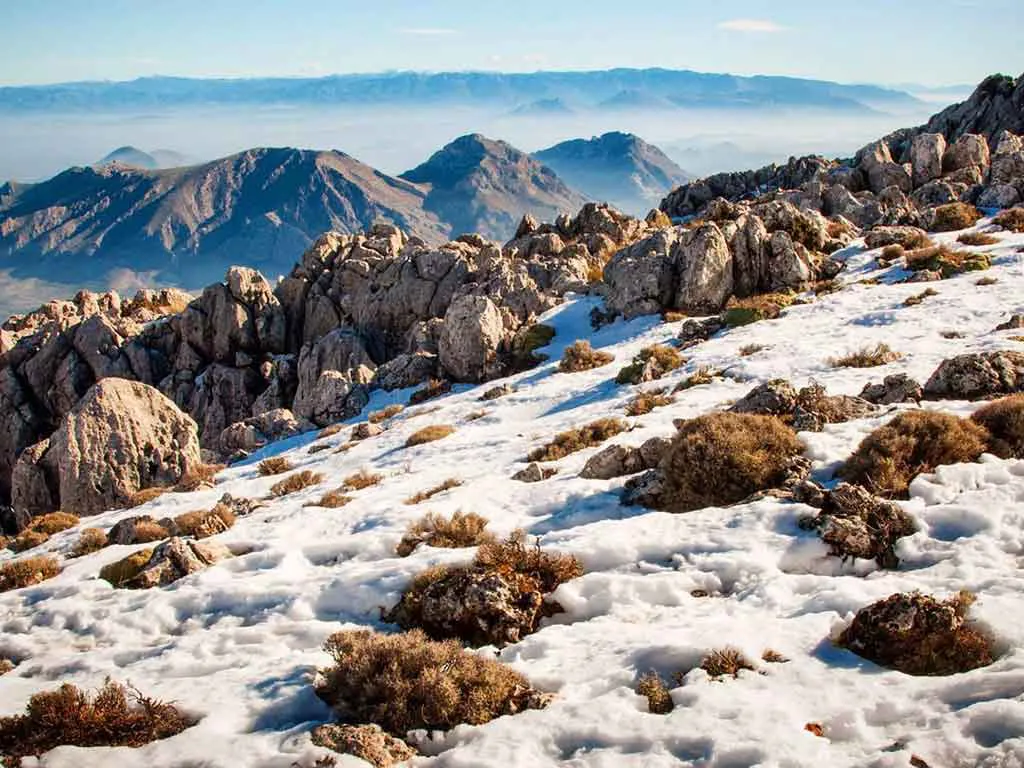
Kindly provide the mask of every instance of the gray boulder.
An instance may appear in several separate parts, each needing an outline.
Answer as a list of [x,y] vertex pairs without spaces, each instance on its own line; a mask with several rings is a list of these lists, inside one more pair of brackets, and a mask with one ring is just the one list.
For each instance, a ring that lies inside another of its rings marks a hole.
[[442,366],[454,380],[466,382],[481,382],[499,371],[498,348],[505,336],[505,329],[501,314],[495,304],[486,296],[462,296],[452,302],[445,315],[443,328],[439,342],[439,359]]
[[975,399],[991,395],[1003,395],[1024,391],[1024,353],[1009,351],[966,354],[943,361],[924,386],[924,396],[929,399],[948,398]]

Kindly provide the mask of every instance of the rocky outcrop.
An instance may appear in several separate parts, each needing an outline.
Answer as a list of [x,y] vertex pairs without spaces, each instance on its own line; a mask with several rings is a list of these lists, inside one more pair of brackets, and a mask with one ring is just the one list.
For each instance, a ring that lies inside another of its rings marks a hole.
[[219,439],[219,449],[221,454],[227,457],[239,457],[247,455],[272,442],[294,436],[315,429],[315,425],[307,420],[303,419],[286,409],[275,409],[234,424],[223,431]]
[[485,296],[466,295],[460,297],[451,303],[444,317],[444,323],[438,346],[440,363],[456,381],[479,381],[495,374],[499,346],[505,337],[505,330],[500,312],[493,302]]
[[156,547],[149,560],[137,575],[128,581],[124,586],[131,589],[144,589],[165,586],[194,573],[231,556],[231,552],[223,545],[216,542],[190,540],[174,537]]
[[417,751],[400,739],[385,732],[379,725],[373,724],[362,725],[328,724],[315,727],[311,734],[313,743],[340,754],[351,755],[377,768],[387,768],[409,760],[417,755]]
[[949,398],[976,399],[993,395],[1001,395],[1024,391],[1024,353],[1009,351],[966,354],[943,361],[924,386],[924,397],[931,399]]
[[888,405],[897,403],[920,402],[923,396],[923,389],[919,383],[905,374],[893,374],[885,377],[882,383],[870,383],[866,385],[860,394],[860,398],[868,402],[878,405]]
[[639,447],[620,445],[612,445],[602,450],[589,459],[580,473],[581,478],[606,480],[634,474],[655,468],[659,463],[671,445],[671,439],[655,437],[648,440]]
[[173,485],[192,467],[200,464],[200,451],[195,422],[152,387],[122,379],[105,379],[93,387],[64,419],[52,437],[21,454],[15,473],[13,495],[16,505],[36,515],[60,509],[80,515],[90,515],[125,504],[141,489]]

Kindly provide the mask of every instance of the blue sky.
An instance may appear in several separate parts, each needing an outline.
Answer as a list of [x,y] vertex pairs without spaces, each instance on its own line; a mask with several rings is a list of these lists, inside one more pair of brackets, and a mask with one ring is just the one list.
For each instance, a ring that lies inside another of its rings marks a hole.
[[22,84],[91,79],[124,80],[146,75],[219,76],[317,75],[402,69],[534,71],[540,69],[593,69],[656,66],[742,74],[783,74],[851,82],[947,84],[974,83],[992,71],[1018,75],[1024,70],[1024,0],[724,0],[720,2],[665,0],[659,3],[625,3],[620,0],[234,0],[7,0],[0,16],[0,84]]

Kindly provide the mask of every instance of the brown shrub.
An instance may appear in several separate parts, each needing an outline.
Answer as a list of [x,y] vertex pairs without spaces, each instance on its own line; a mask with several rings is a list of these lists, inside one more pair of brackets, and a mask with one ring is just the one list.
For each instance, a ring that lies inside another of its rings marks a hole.
[[959,201],[939,206],[935,209],[933,221],[930,231],[937,232],[945,232],[966,229],[973,226],[982,218],[982,214],[975,206]]
[[1002,458],[1024,458],[1024,394],[1017,394],[994,401],[975,412],[971,420],[980,425],[990,434],[989,451]]
[[756,492],[780,485],[802,448],[795,432],[777,417],[721,412],[704,415],[681,423],[679,429],[659,467],[663,475],[663,490],[660,496],[660,507],[670,512],[684,512],[711,506],[721,506],[739,502]]
[[614,436],[626,430],[628,426],[625,421],[615,418],[603,418],[579,428],[570,430],[557,434],[551,442],[530,452],[527,458],[528,462],[537,462],[556,461],[575,452],[597,445]]
[[146,548],[138,551],[118,561],[102,566],[98,577],[107,581],[114,587],[120,587],[135,578],[149,562],[153,554],[153,549]]
[[739,352],[740,356],[744,357],[751,356],[765,349],[764,345],[751,343],[753,344],[747,344],[740,348]]
[[74,514],[62,512],[53,512],[32,519],[28,528],[21,533],[9,544],[10,548],[17,552],[22,552],[39,546],[49,540],[52,535],[70,529],[79,523],[79,518]]
[[408,448],[436,441],[449,436],[456,431],[455,427],[450,425],[433,425],[421,429],[409,436],[405,444]]
[[165,487],[155,487],[144,489],[132,494],[126,506],[129,509],[133,509],[150,502],[164,495],[172,489]]
[[1020,207],[1015,207],[1002,211],[994,217],[993,223],[1005,229],[1018,233],[1024,232],[1024,208]]
[[998,278],[987,276],[979,279],[974,282],[974,285],[982,287],[985,287],[997,284],[999,282]]
[[408,557],[421,544],[439,548],[467,548],[494,541],[494,536],[485,530],[488,523],[487,519],[473,512],[465,513],[458,511],[449,519],[435,513],[430,513],[412,524],[403,537],[397,548],[397,554],[401,557]]
[[666,310],[662,312],[662,320],[667,323],[671,323],[680,322],[687,319],[688,315],[682,312],[670,310]]
[[939,295],[938,291],[937,291],[932,288],[928,288],[920,293],[909,297],[903,302],[904,306],[909,307],[919,305],[923,303],[924,299]]
[[700,666],[714,679],[720,679],[725,676],[736,678],[741,670],[755,670],[754,666],[740,650],[730,647],[712,651],[704,657]]
[[664,680],[655,672],[649,672],[640,678],[635,689],[636,693],[647,698],[650,714],[668,714],[674,710],[674,704],[668,687]]
[[[906,249],[900,244],[894,243],[884,247],[881,252],[878,260],[882,266],[886,266],[904,257],[906,253]],[[930,243],[921,247],[930,247]]]
[[938,466],[974,461],[985,451],[989,435],[984,428],[974,423],[949,414],[924,410],[904,411],[887,424],[877,429],[865,438],[838,474],[845,480],[861,485],[877,495],[892,497],[905,497],[910,483],[917,475],[933,472]]
[[60,571],[59,562],[52,556],[33,556],[0,564],[0,592],[5,592],[38,584],[57,575]]
[[139,544],[160,541],[170,536],[170,531],[158,522],[151,519],[138,519],[134,525],[134,530],[133,543]]
[[566,373],[586,371],[609,364],[614,360],[614,355],[600,350],[594,350],[589,341],[579,340],[565,349],[559,367],[559,371]]
[[[197,539],[207,538],[222,532],[232,527],[236,521],[236,516],[230,508],[223,504],[218,504],[210,510],[198,510],[179,515],[174,521],[180,536],[191,536]],[[143,536],[158,533],[152,528],[163,528],[149,523],[144,525],[146,529]],[[139,536],[138,526],[136,540],[141,543],[147,540]],[[154,541],[159,539],[154,538],[149,540]],[[164,537],[168,532],[164,531]]]
[[7,541],[7,548],[15,552],[25,552],[40,546],[45,543],[50,539],[50,535],[30,528],[24,531],[14,538]]
[[981,247],[998,244],[1000,240],[999,238],[987,233],[977,232],[966,232],[957,237],[957,242],[966,245],[974,247]]
[[449,730],[462,723],[480,725],[503,715],[545,706],[547,698],[532,689],[522,675],[496,660],[465,651],[457,641],[433,642],[418,630],[395,635],[384,635],[365,630],[339,632],[328,638],[325,647],[335,665],[324,670],[315,693],[332,707],[341,722],[375,723],[390,733],[401,736],[414,729]]
[[321,507],[329,509],[336,509],[344,507],[352,501],[352,497],[345,495],[344,488],[339,488],[324,494],[318,501],[305,504],[306,507]]
[[788,663],[789,659],[782,654],[772,649],[766,649],[762,655],[762,660],[767,663]]
[[666,406],[675,402],[675,398],[666,394],[664,389],[653,391],[640,393],[630,400],[625,409],[626,414],[632,417],[636,417],[647,414],[657,408]]
[[257,468],[260,476],[271,476],[281,474],[292,470],[294,467],[290,460],[282,456],[276,456],[264,460],[259,463]]
[[618,384],[638,384],[644,381],[656,380],[682,366],[686,361],[678,351],[673,347],[661,344],[656,344],[642,349],[633,359],[631,364],[620,370],[616,378]]
[[452,388],[452,382],[445,380],[431,379],[420,389],[413,392],[410,397],[409,402],[410,406],[417,405],[442,396],[448,394]]
[[990,268],[991,264],[990,258],[987,254],[950,248],[946,245],[939,245],[907,252],[905,256],[906,268],[912,271],[925,271],[938,272],[944,278],[949,278],[970,271],[982,271]]
[[730,298],[721,317],[722,323],[731,328],[739,327],[763,320],[772,319],[779,317],[783,309],[791,305],[794,297],[786,294],[762,294],[744,298]]
[[317,438],[319,440],[326,439],[340,433],[343,429],[343,424],[333,424],[324,428],[318,433]]
[[891,349],[886,343],[879,343],[873,347],[865,347],[858,351],[845,356],[829,359],[829,364],[833,367],[865,368],[881,366],[900,360],[903,355]]
[[673,393],[678,393],[695,387],[709,384],[713,382],[715,378],[721,377],[721,372],[715,369],[706,366],[699,368],[692,374],[679,383],[673,390]]
[[381,474],[374,473],[364,468],[346,478],[343,482],[342,489],[347,490],[360,490],[377,485],[384,479]]
[[512,572],[530,576],[538,581],[543,592],[548,593],[552,592],[561,584],[583,575],[583,569],[578,559],[570,555],[544,552],[539,545],[528,547],[525,534],[518,530],[502,541],[484,542],[480,547],[474,560],[474,567],[486,570]]
[[419,504],[432,498],[437,495],[446,491],[463,485],[462,481],[455,478],[449,478],[437,486],[428,490],[419,492],[405,500],[405,505],[414,505]]
[[151,699],[134,690],[108,680],[94,695],[90,695],[70,684],[65,684],[56,690],[34,694],[29,700],[25,714],[0,718],[0,753],[19,764],[22,757],[41,755],[58,746],[67,745],[80,747],[119,746],[137,747],[178,734],[196,723],[170,704]]
[[107,546],[107,535],[102,529],[96,528],[87,528],[82,531],[71,553],[72,557],[81,557],[99,551]]
[[227,468],[222,464],[207,464],[203,463],[189,468],[179,481],[174,490],[180,492],[191,492],[206,487],[211,487],[215,484],[214,479],[215,475]]
[[308,487],[321,483],[323,480],[323,475],[307,470],[303,470],[289,476],[273,485],[270,490],[270,494],[275,497],[282,497],[302,490]]
[[333,447],[327,443],[315,443],[308,448],[307,453],[311,455],[314,455],[324,451],[330,450]]
[[1,657],[0,658],[0,676],[8,673],[14,670],[16,665],[11,660]]
[[392,404],[381,410],[369,414],[368,421],[373,424],[378,424],[392,418],[400,413],[404,410],[404,406],[400,404]]

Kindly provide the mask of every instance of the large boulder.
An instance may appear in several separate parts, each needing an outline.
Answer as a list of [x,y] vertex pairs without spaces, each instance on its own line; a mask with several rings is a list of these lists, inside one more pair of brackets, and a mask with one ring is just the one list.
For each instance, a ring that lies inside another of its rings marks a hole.
[[674,308],[697,314],[709,314],[719,311],[733,292],[733,268],[732,255],[725,237],[717,225],[711,223],[683,233],[673,248],[673,260],[676,266],[678,281],[674,299]]
[[[65,418],[40,452],[25,452],[19,461],[39,468],[40,473],[56,479],[57,496],[44,508],[29,509],[35,515],[59,509],[81,515],[90,515],[126,504],[136,492],[147,488],[173,485],[191,468],[201,462],[196,423],[159,392],[147,385],[122,379],[106,379],[93,386]],[[26,466],[16,474],[19,486],[25,476],[39,477]],[[30,497],[23,486],[13,491],[20,500]]]
[[925,398],[950,398],[975,399],[993,395],[1010,394],[1024,390],[1024,353],[1007,351],[967,354],[944,360],[924,385]]
[[315,429],[315,425],[286,409],[275,409],[233,424],[221,433],[219,441],[220,452],[224,455],[230,457],[248,454],[263,447],[269,443],[288,438]]
[[184,577],[197,572],[221,560],[231,557],[231,552],[222,544],[208,540],[198,541],[174,537],[156,547],[148,562],[137,575],[125,583],[125,587],[132,589],[144,589],[168,585]]
[[1005,130],[1000,136],[995,152],[991,158],[991,171],[990,180],[992,184],[1012,185],[1019,188],[1024,182],[1024,140],[1019,136],[1013,134]]
[[444,317],[444,325],[439,342],[439,357],[441,365],[455,381],[480,382],[494,375],[498,370],[497,351],[505,335],[502,316],[495,304],[488,297],[467,295],[453,301]]
[[984,136],[976,134],[963,134],[954,143],[947,148],[943,160],[943,169],[944,173],[951,173],[972,166],[977,166],[987,170],[990,164],[990,151],[988,143]]
[[915,189],[930,181],[939,178],[942,174],[943,159],[947,145],[944,135],[937,133],[924,133],[918,135],[913,139],[910,152],[910,160],[912,167],[912,181]]
[[298,384],[295,396],[293,410],[298,417],[306,419],[321,427],[346,419],[360,412],[368,401],[367,386],[374,378],[375,366],[367,351],[362,338],[352,328],[337,328],[313,344],[306,344],[300,353],[298,367]]
[[605,267],[603,276],[607,289],[606,303],[612,312],[620,313],[628,319],[647,314],[655,314],[671,304],[675,287],[673,249],[679,237],[679,230],[670,228],[657,231],[648,237],[618,252]]

